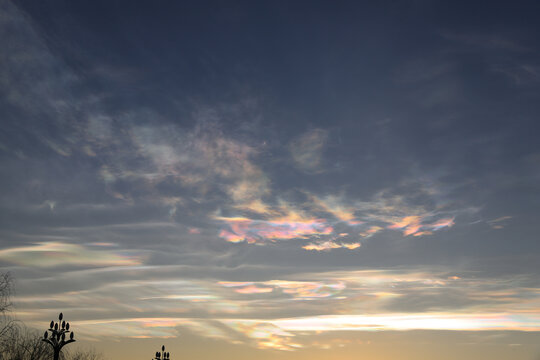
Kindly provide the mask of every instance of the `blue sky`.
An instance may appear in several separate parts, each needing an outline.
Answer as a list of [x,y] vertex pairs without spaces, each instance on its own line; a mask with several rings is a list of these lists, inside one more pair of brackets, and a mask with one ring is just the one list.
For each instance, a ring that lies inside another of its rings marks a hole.
[[[359,2],[131,2],[9,1],[0,1],[0,116],[1,199],[0,268],[16,277],[15,314],[30,325],[41,329],[59,309],[69,317],[80,338],[115,356],[132,341],[186,351],[193,356],[209,358],[224,351],[230,357],[348,359],[359,354],[381,359],[391,356],[388,344],[404,358],[433,356],[444,342],[439,335],[450,330],[453,347],[446,356],[529,359],[540,352],[533,340],[540,330],[539,244],[538,239],[540,147],[537,139],[540,89],[539,6],[535,3],[387,1],[372,5]],[[141,352],[132,344],[125,357]]]

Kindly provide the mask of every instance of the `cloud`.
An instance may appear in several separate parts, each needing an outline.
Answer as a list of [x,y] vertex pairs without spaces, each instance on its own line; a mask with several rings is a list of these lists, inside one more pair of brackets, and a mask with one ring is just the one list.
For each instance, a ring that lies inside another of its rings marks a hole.
[[[272,324],[285,331],[355,331],[392,330],[464,330],[468,331],[477,330],[499,330],[503,328],[507,330],[534,331],[540,331],[540,317],[536,314],[528,314],[524,316],[514,315],[508,315],[504,313],[486,314],[447,314],[433,313],[431,314],[406,314],[362,315],[344,315],[324,316],[290,319],[280,319],[272,321]],[[524,317],[530,321],[524,322]]]
[[[345,135],[340,159],[354,158],[339,174],[339,179],[326,177],[328,130],[315,129],[298,134],[284,150],[273,144],[284,142],[254,120],[257,110],[238,102],[244,114],[200,101],[199,110],[175,102],[177,112],[167,115],[167,106],[152,108],[151,102],[135,103],[126,98],[97,91],[49,49],[25,18],[6,16],[0,22],[16,21],[2,57],[1,88],[15,120],[2,150],[16,157],[17,166],[6,166],[4,172],[21,184],[5,186],[6,197],[13,188],[21,192],[13,202],[5,201],[6,214],[20,222],[16,231],[2,233],[5,242],[0,259],[21,266],[21,288],[16,299],[22,318],[40,326],[48,320],[41,310],[61,307],[77,314],[81,333],[89,337],[175,337],[185,330],[235,343],[242,341],[264,349],[292,350],[308,346],[301,333],[311,332],[429,329],[484,330],[538,329],[538,284],[529,279],[494,277],[429,269],[357,270],[372,260],[369,246],[348,255],[359,259],[353,272],[343,260],[344,250],[359,250],[361,242],[387,247],[389,237],[434,235],[453,226],[470,201],[459,194],[455,202],[443,199],[444,185],[425,184],[422,179],[401,182],[403,175],[391,178],[400,169],[386,173],[393,163],[384,161],[384,154],[374,153],[372,166],[360,152],[378,147],[367,138],[355,138],[354,146],[347,145]],[[406,84],[436,81],[461,67],[444,63],[426,70],[423,61],[413,68]],[[439,105],[456,89],[450,81],[427,99]],[[535,78],[537,67],[518,67],[519,78]],[[50,241],[21,246],[9,242],[38,238]],[[391,157],[408,160],[399,147],[387,149]],[[494,228],[503,227],[509,216],[487,221]],[[292,174],[283,174],[282,164],[296,166]],[[399,120],[383,126],[392,143],[390,130]],[[107,84],[107,80],[97,76],[92,82]],[[368,173],[389,176],[373,180]],[[275,246],[242,248],[246,244]],[[72,271],[54,273],[60,266]],[[389,264],[383,254],[379,265]],[[410,79],[419,74],[424,77],[415,82]],[[316,271],[319,266],[335,271]],[[286,253],[294,244],[299,249]]]
[[513,218],[512,216],[503,216],[492,220],[488,220],[487,223],[494,229],[500,229],[504,228],[508,221],[509,220]]
[[332,233],[333,228],[322,219],[282,219],[269,221],[263,220],[254,220],[247,218],[234,217],[230,218],[224,217],[216,217],[217,220],[222,221],[228,224],[230,230],[221,230],[219,236],[229,242],[237,243],[240,242],[263,244],[267,241],[287,240],[296,239],[305,239],[314,236],[327,235]]
[[[265,210],[261,198],[270,194],[270,183],[268,177],[253,161],[258,151],[253,147],[224,134],[217,122],[196,121],[196,125],[189,130],[176,125],[160,126],[153,124],[143,126],[133,125],[128,116],[125,134],[129,135],[122,140],[126,149],[132,149],[131,153],[117,153],[113,151],[114,143],[102,144],[102,157],[107,161],[101,168],[101,178],[113,189],[118,189],[117,180],[135,185],[142,183],[153,193],[161,193],[160,188],[176,184],[177,192],[188,193],[192,196],[203,199],[210,192],[229,207],[244,210]],[[122,190],[113,190],[113,192],[123,194]],[[154,194],[153,198],[165,198]]]
[[135,256],[123,255],[111,250],[101,251],[92,250],[80,245],[57,242],[42,242],[30,246],[11,248],[0,250],[0,259],[22,265],[34,267],[56,267],[65,265],[101,267],[106,266],[130,266],[142,264],[142,260],[140,256]]
[[404,236],[422,236],[431,235],[440,230],[454,226],[454,212],[444,212],[440,210],[427,210],[422,207],[410,205],[405,196],[388,196],[383,193],[376,194],[371,201],[346,200],[344,196],[330,195],[320,197],[308,192],[300,192],[305,197],[303,202],[297,201],[295,205],[280,200],[273,204],[259,200],[244,208],[249,214],[234,217],[216,216],[214,218],[229,225],[220,231],[219,236],[229,242],[256,244],[262,245],[279,240],[302,239],[328,237],[324,240],[314,241],[302,246],[306,250],[328,251],[333,249],[346,248],[352,250],[362,246],[359,242],[337,242],[334,240],[342,236],[334,230],[339,227],[348,226],[347,235],[369,238],[386,229],[401,231]]
[[322,199],[310,194],[309,197],[313,201],[315,209],[313,210],[319,210],[319,209],[332,215],[338,220],[348,223],[350,225],[357,225],[363,223],[356,219],[355,213],[356,209],[351,206],[344,206],[342,200],[335,196],[328,196]]
[[322,163],[322,157],[324,146],[327,140],[328,132],[322,129],[312,129],[291,142],[289,148],[293,159],[296,165],[301,169],[308,172],[318,172],[322,171],[321,167]]
[[388,228],[393,229],[399,229],[403,231],[403,235],[407,236],[411,235],[416,236],[429,235],[433,234],[431,230],[436,231],[446,227],[450,227],[454,225],[454,218],[443,218],[431,223],[426,223],[422,216],[406,216],[399,220],[388,226]]
[[125,338],[133,338],[137,339],[146,338],[174,338],[178,337],[181,329],[187,329],[195,333],[206,337],[222,339],[228,337],[220,328],[213,325],[208,321],[174,317],[140,317],[138,318],[121,319],[116,318],[78,321],[71,325],[76,326],[76,330],[79,335],[87,339],[99,341],[105,338],[117,338],[119,333]]
[[383,229],[382,227],[374,225],[375,226],[370,226],[369,228],[364,231],[360,232],[359,235],[363,237],[370,237],[372,236]]
[[291,351],[313,346],[308,335],[332,332],[342,332],[394,330],[424,330],[489,331],[497,330],[540,331],[540,317],[536,314],[510,315],[503,313],[492,314],[480,313],[474,315],[437,313],[425,314],[407,314],[394,313],[390,314],[314,316],[293,318],[261,319],[217,319],[211,322],[201,319],[170,317],[156,317],[121,319],[87,320],[76,322],[76,332],[88,339],[115,338],[122,333],[123,337],[138,338],[175,338],[183,328],[206,337],[226,340],[235,343],[249,343],[258,348]]
[[289,351],[301,348],[301,345],[292,341],[294,334],[287,332],[271,323],[262,321],[252,320],[223,320],[223,323],[232,329],[255,341],[256,346],[261,349],[271,349]]
[[219,282],[220,285],[233,288],[237,293],[244,294],[256,294],[269,293],[273,291],[273,287],[261,287],[252,282]]
[[310,300],[331,297],[338,294],[346,288],[345,283],[340,281],[331,282],[329,281],[303,281],[281,280],[268,280],[270,281],[258,282],[219,282],[220,285],[227,287],[232,288],[237,292],[242,294],[269,293],[279,289],[283,294],[286,294],[296,300]]
[[268,293],[273,291],[273,289],[271,288],[260,287],[254,286],[250,285],[252,286],[248,286],[237,289],[235,291],[242,294],[253,294]]
[[270,280],[262,284],[274,286],[281,289],[284,293],[292,296],[296,299],[307,299],[326,298],[334,296],[338,294],[346,288],[345,283],[340,281],[330,282],[321,281],[319,282],[280,280]]
[[[83,78],[53,53],[34,28],[29,18],[10,7],[13,13],[1,21],[13,21],[23,30],[13,34],[28,40],[9,42],[11,51],[6,51],[4,62],[26,76],[20,81],[10,73],[6,73],[10,103],[25,112],[48,114],[55,131],[33,126],[28,126],[47,148],[63,159],[88,164],[85,181],[80,183],[82,188],[90,187],[108,197],[105,201],[120,202],[135,209],[143,217],[162,215],[164,221],[190,223],[189,227],[206,228],[215,233],[215,237],[231,242],[260,245],[285,240],[299,239],[311,242],[298,245],[319,250],[337,248],[335,240],[330,240],[338,226],[345,225],[358,228],[346,231],[365,238],[370,237],[408,216],[420,216],[421,227],[416,232],[412,223],[400,230],[405,234],[418,236],[432,234],[440,228],[429,225],[427,218],[442,218],[446,215],[424,209],[411,209],[414,201],[394,201],[383,195],[364,201],[341,192],[320,194],[297,187],[294,183],[278,181],[280,176],[272,162],[260,162],[268,155],[274,156],[276,149],[269,149],[257,119],[260,111],[252,100],[240,99],[234,104],[212,106],[203,103],[188,109],[185,122],[178,122],[156,109],[133,104],[128,108],[110,112],[110,104],[116,102],[114,95],[88,88]],[[317,176],[324,172],[323,154],[329,137],[328,129],[316,128],[304,132],[292,140],[287,147],[295,165],[310,176]],[[305,201],[283,201],[283,190],[305,194]],[[76,189],[62,198],[54,199],[58,203],[80,200],[82,190]],[[95,75],[106,83],[119,81],[118,77],[110,77],[115,71],[98,71]],[[356,249],[361,245],[358,241],[339,242],[339,248]],[[231,118],[244,125],[230,128],[226,119]],[[151,216],[144,210],[150,206],[155,210]],[[28,44],[25,48],[17,47],[18,43]],[[219,229],[215,229],[217,218]]]
[[[343,242],[339,243],[334,240],[341,236],[333,231],[342,222],[350,227],[352,232],[361,237],[368,238],[385,229],[400,230],[404,236],[419,236],[432,235],[435,231],[454,226],[454,217],[444,217],[445,214],[407,206],[402,198],[389,198],[379,197],[372,201],[364,202],[354,201],[350,204],[337,196],[327,196],[323,198],[307,193],[303,208],[299,211],[289,204],[282,201],[275,205],[271,205],[260,201],[253,203],[249,210],[267,219],[255,219],[248,217],[232,217],[216,216],[215,219],[227,223],[228,227],[220,231],[219,236],[229,242],[237,243],[246,242],[252,244],[263,244],[277,240],[304,239],[331,235],[335,238],[312,242],[301,247],[307,250],[327,251],[340,248],[355,249],[362,245],[358,242]],[[419,214],[399,216],[408,213]]]
[[345,248],[351,250],[353,250],[358,248],[362,245],[359,243],[337,243],[331,240],[326,241],[317,243],[310,243],[302,247],[302,248],[306,250],[327,251],[334,249]]
[[[272,278],[256,281],[231,281],[219,279],[225,273],[219,266],[214,273],[208,273],[205,278],[177,279],[179,270],[186,274],[200,273],[196,268],[161,266],[118,266],[111,268],[74,271],[63,273],[61,278],[45,277],[24,285],[16,300],[20,318],[31,325],[39,328],[50,320],[47,311],[33,309],[53,309],[61,307],[67,315],[77,313],[77,321],[71,321],[78,333],[88,339],[148,338],[175,337],[185,331],[234,343],[241,343],[264,349],[292,350],[314,346],[311,336],[339,331],[362,332],[377,330],[498,330],[539,331],[538,301],[540,292],[537,279],[531,276],[505,278],[480,276],[478,272],[470,273],[441,268],[415,268],[351,270],[342,270],[291,274],[285,278]],[[53,288],[60,281],[62,289]],[[244,276],[253,276],[249,270]]]

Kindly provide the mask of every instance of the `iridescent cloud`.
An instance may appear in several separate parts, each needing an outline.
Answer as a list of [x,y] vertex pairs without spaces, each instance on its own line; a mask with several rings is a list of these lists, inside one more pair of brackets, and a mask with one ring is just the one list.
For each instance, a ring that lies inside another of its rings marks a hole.
[[317,243],[310,243],[302,247],[303,249],[307,250],[324,251],[328,251],[333,249],[344,248],[351,250],[353,250],[358,248],[362,245],[359,243],[338,243],[334,241],[330,240],[326,241]]
[[292,295],[296,299],[302,299],[325,298],[333,296],[343,291],[346,287],[345,283],[340,281],[332,282],[320,282],[294,281],[273,280],[265,282],[263,284],[279,287],[284,293]]
[[330,282],[293,281],[287,280],[269,280],[271,281],[257,282],[219,282],[219,284],[225,287],[233,288],[236,292],[244,294],[265,293],[271,292],[275,289],[280,289],[282,293],[287,294],[298,300],[306,299],[307,300],[318,298],[324,298],[334,296],[346,288],[345,283],[340,281]]
[[367,230],[360,232],[359,235],[363,237],[370,237],[372,236],[383,229],[382,227],[378,226],[370,226]]
[[210,322],[203,319],[166,317],[94,320],[76,321],[77,332],[87,339],[99,340],[95,334],[101,337],[116,337],[122,333],[123,337],[140,338],[172,338],[178,336],[180,328],[186,328],[205,337],[216,338],[238,343],[238,337],[225,330],[223,326],[243,336],[257,348],[292,351],[311,345],[304,344],[298,335],[303,335],[304,341],[307,334],[315,335],[321,333],[339,331],[424,330],[487,331],[502,330],[525,331],[540,331],[540,315],[534,313],[530,314],[488,313],[469,314],[449,313],[388,313],[384,314],[360,315],[331,315],[272,319],[268,320],[228,318],[215,319]]
[[432,230],[435,231],[439,230],[445,227],[450,227],[454,225],[454,218],[446,218],[440,219],[434,222],[426,222],[423,217],[415,215],[413,216],[407,216],[400,219],[394,222],[387,227],[390,229],[397,229],[402,230],[404,236],[408,236],[411,235],[416,236],[427,235],[432,234]]
[[356,218],[355,213],[355,208],[350,206],[344,206],[338,197],[328,196],[322,199],[310,194],[309,198],[313,201],[316,210],[318,208],[321,210],[330,214],[334,216],[337,220],[345,222],[350,225],[358,225],[363,223]]
[[[266,241],[285,240],[296,238],[306,239],[312,236],[332,235],[332,238],[321,239],[302,245],[305,250],[326,251],[343,248],[351,250],[358,248],[362,245],[358,241],[340,242],[335,241],[344,234],[369,238],[385,229],[398,230],[402,232],[404,236],[419,236],[430,235],[444,228],[448,228],[454,226],[454,217],[445,217],[443,213],[425,211],[420,208],[410,208],[404,205],[404,199],[389,198],[379,198],[371,202],[355,202],[347,203],[343,197],[327,195],[321,198],[307,192],[301,192],[305,197],[305,201],[297,205],[300,209],[284,201],[279,201],[275,204],[271,205],[257,198],[244,206],[239,205],[234,207],[248,213],[255,213],[259,218],[255,219],[250,216],[227,217],[219,216],[214,218],[229,225],[220,231],[219,236],[229,242],[237,243],[242,242],[262,244]],[[334,228],[345,226],[350,227],[343,233],[334,233]]]
[[[242,342],[259,348],[289,350],[310,346],[311,337],[306,335],[336,331],[405,330],[509,330],[540,331],[540,315],[539,308],[540,292],[531,278],[483,278],[475,274],[410,269],[388,270],[334,271],[297,274],[296,278],[259,281],[231,281],[155,279],[154,274],[163,274],[166,268],[142,266],[128,269],[134,280],[119,282],[112,279],[108,284],[82,290],[42,293],[17,298],[20,317],[28,323],[40,327],[48,315],[31,309],[61,306],[67,312],[75,312],[82,318],[75,323],[79,332],[88,338],[103,337],[176,337],[184,328],[206,337],[217,338],[234,343]],[[110,270],[79,271],[77,276],[115,278],[112,273],[124,270],[117,267]],[[116,312],[124,314],[124,318],[108,319],[109,314]],[[147,270],[152,272],[146,281],[139,279]],[[155,318],[156,310],[165,315]],[[308,308],[310,316],[294,314],[305,314]],[[283,313],[284,308],[287,315],[275,316]]]
[[52,267],[64,265],[83,266],[130,266],[142,264],[141,258],[122,254],[118,251],[113,251],[109,249],[101,251],[93,250],[80,245],[57,242],[42,242],[29,246],[5,249],[0,251],[0,258],[21,265],[40,267]]
[[241,287],[234,290],[237,292],[243,294],[253,294],[268,293],[273,291],[273,288],[263,287],[258,287],[254,285],[247,285],[249,286]]
[[[308,335],[339,331],[425,330],[486,331],[508,330],[517,331],[540,331],[540,315],[536,313],[480,313],[476,314],[442,313],[393,313],[362,315],[349,314],[345,315],[329,315],[272,319],[242,318],[217,318],[210,322],[199,318],[157,317],[76,321],[77,332],[86,338],[98,340],[102,337],[116,337],[121,333],[123,337],[138,338],[170,338],[177,337],[182,327],[206,337],[221,339],[237,343],[239,339],[231,330],[245,337],[247,343],[252,343],[256,348],[292,351],[312,345],[303,343]],[[100,338],[96,338],[97,333]]]
[[295,239],[305,239],[311,236],[324,235],[328,235],[333,232],[333,228],[322,219],[286,219],[269,221],[263,220],[256,220],[240,217],[218,217],[217,219],[228,224],[230,230],[222,230],[219,235],[227,241],[233,242],[263,243],[266,241],[286,240]]
[[303,347],[301,344],[293,342],[292,339],[295,335],[284,330],[268,322],[256,320],[245,320],[226,319],[221,320],[223,324],[240,333],[250,339],[254,340],[257,347],[261,349],[271,349],[289,351]]

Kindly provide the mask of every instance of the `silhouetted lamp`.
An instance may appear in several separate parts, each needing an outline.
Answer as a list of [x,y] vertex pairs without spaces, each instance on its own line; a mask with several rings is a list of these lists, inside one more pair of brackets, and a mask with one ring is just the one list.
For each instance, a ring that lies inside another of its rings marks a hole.
[[[45,331],[42,341],[49,343],[53,347],[54,353],[54,360],[59,360],[59,355],[62,347],[72,342],[75,342],[74,337],[74,331],[69,331],[70,325],[63,320],[63,315],[64,314],[60,313],[58,322],[51,321],[49,329]],[[69,333],[69,340],[66,340],[66,334]],[[49,337],[49,332],[51,333]]]
[[151,360],[170,360],[169,353],[167,352],[165,352],[165,346],[163,345],[160,353],[159,351],[155,353],[155,358]]

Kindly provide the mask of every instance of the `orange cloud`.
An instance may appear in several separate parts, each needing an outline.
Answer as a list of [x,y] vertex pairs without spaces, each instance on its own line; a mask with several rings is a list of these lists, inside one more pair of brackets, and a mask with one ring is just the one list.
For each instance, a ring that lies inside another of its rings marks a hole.
[[403,233],[405,236],[413,234],[419,230],[421,226],[420,223],[420,217],[418,216],[407,216],[405,217],[404,217],[400,220],[393,223],[392,225],[388,226],[388,228],[393,229],[403,229]]
[[290,351],[302,347],[302,345],[293,342],[292,339],[295,335],[280,328],[268,322],[257,320],[230,320],[226,319],[221,321],[231,328],[249,338],[254,340],[257,347],[261,349],[270,349],[286,351]]
[[241,236],[226,230],[222,230],[219,234],[219,236],[229,242],[233,243],[237,243],[245,241],[246,239],[245,237]]
[[416,236],[429,235],[433,234],[431,230],[437,231],[445,227],[450,227],[454,225],[454,218],[446,218],[440,219],[433,223],[427,223],[423,222],[423,217],[414,215],[416,216],[408,216],[404,217],[400,220],[394,222],[387,228],[394,229],[402,229],[404,237],[410,235]]
[[340,202],[339,197],[329,196],[323,199],[317,197],[313,195],[309,195],[310,199],[312,200],[316,207],[323,211],[331,214],[340,221],[346,222],[350,225],[358,225],[363,223],[355,218],[355,209],[351,207],[343,206]]
[[414,235],[412,236],[419,237],[417,236],[431,235],[434,233],[430,231],[420,231],[412,234]]
[[358,248],[362,246],[361,245],[360,243],[343,243],[342,246],[350,250],[353,250]]

